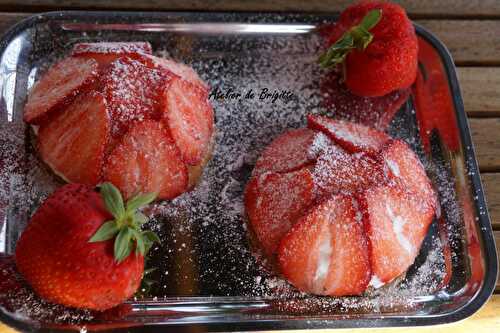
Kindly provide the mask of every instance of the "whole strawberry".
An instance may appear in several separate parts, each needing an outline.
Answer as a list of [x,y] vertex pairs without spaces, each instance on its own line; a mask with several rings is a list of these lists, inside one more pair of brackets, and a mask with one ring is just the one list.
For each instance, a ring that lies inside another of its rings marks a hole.
[[318,60],[323,67],[332,67],[344,63],[345,84],[354,94],[369,97],[386,95],[392,91],[408,87],[415,81],[417,70],[418,43],[414,28],[402,7],[392,3],[380,1],[370,1],[352,5],[342,12],[339,19],[329,33],[329,48]]
[[140,227],[147,219],[136,209],[151,202],[155,198],[154,194],[140,195],[133,198],[124,205],[120,192],[111,183],[105,183],[100,186],[100,192],[95,191],[92,187],[78,184],[68,184],[55,191],[37,210],[17,243],[15,254],[17,268],[38,295],[49,301],[71,307],[103,310],[116,306],[134,294],[140,284],[144,269],[144,256],[154,241],[158,240],[157,236],[150,231],[141,231]]

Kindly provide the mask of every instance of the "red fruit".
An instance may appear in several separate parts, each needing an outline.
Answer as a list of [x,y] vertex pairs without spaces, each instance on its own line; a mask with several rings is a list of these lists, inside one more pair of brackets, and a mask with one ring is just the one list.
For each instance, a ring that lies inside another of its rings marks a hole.
[[422,164],[419,159],[407,144],[400,140],[392,140],[385,146],[381,152],[381,156],[384,164],[385,173],[390,175],[395,179],[409,192],[420,198],[421,201],[428,204],[430,208],[434,210],[438,205],[437,195],[434,190]]
[[321,116],[307,115],[308,127],[314,129],[319,130],[323,132],[343,148],[350,152],[365,152],[371,155],[376,155],[377,153],[390,138],[387,134],[359,124],[342,120],[335,120],[327,117]]
[[350,6],[343,11],[332,30],[328,43],[330,45],[334,44],[348,31],[361,23],[363,18],[372,10],[381,9],[380,21],[368,30],[374,37],[364,50],[360,44],[358,48],[352,49],[347,55],[345,62],[345,76],[347,88],[355,94],[362,96],[383,96],[395,90],[409,87],[415,80],[417,71],[418,53],[418,45],[414,27],[401,6],[389,2],[375,1],[367,1]]
[[386,130],[393,118],[400,108],[407,100],[412,90],[408,89],[397,90],[386,95],[378,97],[363,97],[355,95],[348,90],[339,73],[335,72],[330,72],[321,82],[320,89],[324,98],[322,103],[336,119],[341,119],[356,122],[382,131]]
[[193,68],[185,64],[170,59],[153,56],[147,56],[152,62],[154,66],[157,66],[169,71],[180,77],[184,80],[201,87],[208,93],[209,87],[199,76]]
[[79,43],[75,44],[71,54],[74,56],[96,59],[102,69],[120,57],[126,55],[133,57],[140,54],[152,54],[152,48],[150,43],[146,42],[101,42],[97,43]]
[[164,93],[163,98],[163,117],[168,125],[170,133],[181,153],[182,158],[188,165],[196,165],[200,163],[208,150],[213,130],[214,117],[213,110],[207,98],[206,91],[198,85],[189,82],[182,79],[176,79]]
[[145,193],[156,192],[159,199],[171,199],[181,194],[186,190],[188,183],[188,176],[186,166],[180,157],[179,151],[170,137],[165,127],[160,122],[152,121],[136,122],[124,136],[108,157],[104,170],[104,179],[112,183],[119,188],[126,199],[139,193]]
[[268,173],[252,178],[245,188],[245,206],[249,221],[252,228],[266,253],[271,256],[275,253],[282,238],[290,229],[297,220],[311,204],[313,200],[313,181],[311,173],[306,169],[296,171],[284,174],[272,173]]
[[357,218],[356,210],[350,197],[342,195],[336,195],[315,207],[305,216],[298,221],[281,241],[278,257],[282,272],[289,281],[300,290],[320,295],[341,296],[362,294],[370,281],[371,273],[368,251],[368,246],[361,219]]
[[150,119],[158,120],[161,118],[160,103],[160,97],[164,90],[168,88],[172,80],[176,76],[170,72],[154,68],[150,68],[146,60],[140,59],[135,59],[125,56],[113,62],[109,67],[102,80],[102,90],[106,97],[112,121],[112,133],[114,137],[118,137],[125,133],[130,125],[135,121],[140,121]]
[[110,121],[105,102],[103,97],[100,93],[92,92],[80,96],[68,107],[61,112],[57,113],[46,122],[41,125],[38,132],[38,149],[43,160],[51,167],[54,172],[69,182],[81,183],[95,186],[100,180],[106,145],[110,135]]
[[341,192],[345,193],[354,192],[373,185],[382,183],[386,181],[381,165],[374,159],[363,153],[350,154],[338,146],[332,145],[320,155],[313,169],[313,175],[317,191],[319,196],[323,197],[333,193],[337,193]]
[[254,167],[253,175],[258,175],[267,172],[276,172],[280,173],[294,171],[299,169],[313,162],[321,151],[332,143],[324,134],[305,128],[299,129],[292,129],[280,135],[276,138],[267,146],[258,159]]
[[69,57],[62,60],[50,67],[46,73],[41,78],[33,87],[29,93],[27,102],[24,108],[24,122],[39,124],[45,120],[47,114],[68,104],[73,100],[75,96],[84,90],[95,81],[98,73],[97,71],[98,65],[96,61],[91,59],[82,59]]
[[115,260],[112,239],[96,242],[88,242],[103,224],[113,218],[106,210],[101,195],[88,186],[76,184],[68,184],[58,189],[36,211],[17,243],[15,257],[18,270],[39,296],[48,301],[72,307],[102,310],[110,308],[129,298],[137,289],[142,278],[144,263],[143,256],[134,252],[119,263]]
[[370,258],[373,274],[380,282],[385,283],[389,282],[406,271],[414,262],[434,216],[434,209],[426,203],[421,201],[421,197],[414,195],[397,184],[380,186],[369,189],[359,196],[360,207],[363,213],[371,248],[371,254]]

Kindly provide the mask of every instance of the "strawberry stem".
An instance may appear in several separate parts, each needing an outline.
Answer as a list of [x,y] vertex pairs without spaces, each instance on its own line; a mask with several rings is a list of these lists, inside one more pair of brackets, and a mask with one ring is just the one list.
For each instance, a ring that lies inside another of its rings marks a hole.
[[382,10],[376,9],[367,13],[358,25],[354,26],[344,33],[341,38],[331,45],[326,52],[321,55],[318,59],[320,66],[324,68],[329,68],[344,62],[350,51],[354,49],[363,50],[370,44],[373,39],[373,35],[368,31],[377,25],[381,18],[382,14]]
[[141,226],[148,221],[147,217],[138,210],[143,207],[154,201],[157,195],[156,193],[142,194],[135,196],[124,204],[122,195],[119,191],[113,184],[107,182],[99,185],[101,195],[108,211],[113,215],[114,219],[104,223],[90,239],[89,242],[95,242],[106,241],[114,238],[114,257],[116,262],[119,263],[126,259],[131,253],[134,248],[136,254],[146,255],[154,242],[160,242],[158,236],[151,231],[142,231]]

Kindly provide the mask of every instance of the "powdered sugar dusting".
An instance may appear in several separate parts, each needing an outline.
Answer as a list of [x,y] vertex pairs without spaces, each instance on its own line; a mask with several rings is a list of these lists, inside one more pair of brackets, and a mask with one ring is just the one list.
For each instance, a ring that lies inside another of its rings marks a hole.
[[103,91],[106,97],[112,120],[112,133],[115,135],[122,134],[129,124],[135,120],[141,121],[147,119],[153,119],[158,120],[161,115],[159,103],[160,99],[158,94],[163,90],[159,88],[167,87],[173,77],[171,73],[154,68],[150,68],[141,62],[130,58],[120,58],[111,64],[107,72],[105,73],[106,77],[103,84]]
[[87,53],[98,53],[102,54],[113,53],[118,54],[139,53],[152,54],[152,48],[150,43],[146,42],[101,42],[97,43],[79,43],[75,45],[71,53],[75,55]]

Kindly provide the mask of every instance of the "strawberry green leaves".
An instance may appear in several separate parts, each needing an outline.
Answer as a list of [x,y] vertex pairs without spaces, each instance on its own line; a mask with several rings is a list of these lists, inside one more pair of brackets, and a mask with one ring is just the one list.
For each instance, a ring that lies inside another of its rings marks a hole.
[[363,50],[370,44],[373,39],[373,35],[368,31],[377,25],[381,18],[382,12],[379,8],[368,12],[358,25],[355,26],[350,29],[338,40],[334,44],[330,46],[328,50],[319,57],[318,61],[321,67],[328,68],[344,62],[349,52],[354,49]]
[[105,241],[113,238],[118,233],[119,229],[114,220],[112,221],[108,221],[104,223],[92,237],[89,241],[92,242],[96,242]]
[[121,229],[118,235],[115,239],[114,246],[114,252],[115,260],[119,263],[123,261],[127,257],[130,255],[133,245],[131,241],[132,239],[132,233],[129,227],[124,227],[126,228]]
[[90,239],[89,242],[95,242],[106,241],[115,238],[114,243],[114,253],[115,261],[119,263],[126,259],[135,247],[135,254],[146,255],[154,242],[160,242],[158,236],[151,231],[142,231],[141,226],[148,221],[146,216],[138,210],[154,201],[156,197],[156,193],[140,194],[130,199],[124,204],[122,195],[119,191],[113,184],[106,182],[99,186],[101,195],[108,211],[113,215],[114,219],[104,223]]
[[117,188],[110,183],[104,183],[99,186],[101,194],[105,203],[107,209],[115,218],[119,218],[123,216],[125,212],[123,201],[121,194]]
[[147,205],[154,201],[157,195],[157,193],[150,193],[146,194],[141,194],[134,197],[127,201],[127,209],[133,211],[137,210],[139,208]]

